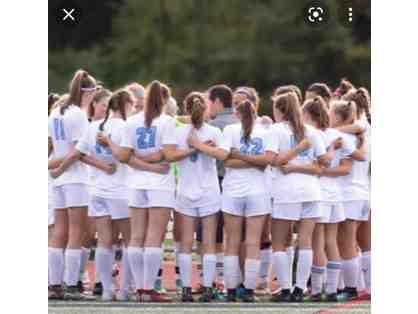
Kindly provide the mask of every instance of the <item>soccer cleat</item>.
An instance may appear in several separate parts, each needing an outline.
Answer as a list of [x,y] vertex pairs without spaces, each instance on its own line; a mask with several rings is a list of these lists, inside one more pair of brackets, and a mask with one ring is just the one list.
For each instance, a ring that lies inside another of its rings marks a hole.
[[240,284],[238,288],[236,290],[236,295],[237,299],[242,299],[242,296],[245,294],[246,290],[245,286],[242,284]]
[[323,297],[322,293],[318,293],[318,294],[311,295],[309,298],[309,301],[312,302],[322,302],[324,301],[324,297]]
[[352,287],[346,287],[343,293],[344,296],[346,301],[350,301],[357,300],[358,296],[357,289]]
[[227,289],[227,302],[237,302],[237,289]]
[[50,286],[48,289],[48,300],[63,300],[64,295],[64,291],[61,285],[53,285],[55,286]]
[[179,277],[178,280],[177,278],[175,282],[176,286],[176,290],[178,291],[182,291],[183,285],[182,286],[182,281]]
[[163,286],[162,285],[162,281],[161,279],[157,279],[155,282],[154,286],[154,290],[161,294],[166,294],[167,292]]
[[80,280],[77,282],[77,287],[79,292],[81,293],[85,293],[83,292],[85,291],[83,282]]
[[245,291],[241,298],[243,302],[248,303],[253,303],[258,301],[256,297],[254,295],[254,290],[252,289],[245,289]]
[[192,296],[192,292],[191,287],[183,287],[182,290],[182,302],[194,302],[194,300]]
[[337,302],[344,301],[340,298],[339,298],[337,293],[332,293],[330,294],[326,294],[324,300],[326,302]]
[[64,293],[63,299],[66,300],[72,300],[76,301],[83,300],[84,298],[84,297],[79,291],[78,286],[67,286],[67,288],[65,292]]
[[202,294],[199,298],[199,302],[206,303],[210,303],[214,298],[213,294],[212,293],[212,289],[208,287],[204,287],[203,290]]
[[173,301],[169,298],[163,296],[156,291],[154,290],[143,290],[142,293],[142,302],[148,302],[165,303],[169,303]]
[[300,287],[295,287],[292,294],[291,300],[292,302],[296,302],[298,303],[303,302],[304,298],[304,296],[303,289],[299,288]]
[[273,295],[270,300],[272,302],[291,302],[292,300],[292,295],[290,291],[290,289],[282,289],[280,293]]
[[94,287],[93,290],[93,295],[99,296],[102,295],[103,291],[103,287],[101,282],[96,282]]

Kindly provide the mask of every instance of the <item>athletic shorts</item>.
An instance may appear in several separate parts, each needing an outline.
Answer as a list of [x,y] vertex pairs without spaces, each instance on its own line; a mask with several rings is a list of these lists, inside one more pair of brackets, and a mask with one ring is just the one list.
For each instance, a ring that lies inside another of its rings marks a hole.
[[369,219],[370,207],[370,202],[367,200],[360,200],[356,201],[344,201],[342,204],[344,211],[346,219],[348,219],[358,221],[366,221]]
[[54,221],[55,219],[54,214],[54,210],[53,206],[48,206],[48,226],[54,225]]
[[87,185],[79,183],[74,184],[66,184],[59,186],[54,186],[52,192],[53,190],[54,207],[57,209],[62,209],[78,207],[88,207],[89,197]]
[[287,220],[298,221],[302,219],[317,219],[321,217],[321,210],[319,206],[318,202],[311,202],[289,203],[279,203],[275,202],[273,205],[272,219],[280,219]]
[[345,219],[344,209],[341,202],[320,202],[318,206],[320,207],[321,213],[321,218],[316,222],[321,223],[338,223],[344,221]]
[[151,208],[155,207],[164,208],[175,208],[175,195],[174,191],[154,190],[131,189],[129,193],[129,207],[138,208]]
[[180,213],[187,216],[196,217],[204,217],[212,215],[216,213],[220,210],[221,205],[220,194],[215,195],[211,194],[203,197],[197,201],[194,202],[187,198],[181,195],[178,195],[176,201],[176,206],[175,210]]
[[252,195],[241,197],[233,197],[226,195],[222,195],[222,212],[237,216],[248,217],[266,215],[271,213],[270,199],[267,194],[261,194],[257,195]]
[[128,209],[128,201],[123,199],[115,199],[105,198],[97,196],[92,196],[89,203],[88,214],[91,217],[96,217],[111,216],[112,220],[125,219],[129,218]]

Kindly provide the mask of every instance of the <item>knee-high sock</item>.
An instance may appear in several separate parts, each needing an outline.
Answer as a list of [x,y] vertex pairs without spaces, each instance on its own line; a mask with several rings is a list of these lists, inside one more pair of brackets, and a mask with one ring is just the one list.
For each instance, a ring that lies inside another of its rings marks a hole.
[[144,290],[152,290],[154,287],[155,281],[157,277],[159,268],[161,267],[163,255],[163,249],[160,247],[146,247],[144,250]]
[[237,256],[224,256],[224,269],[226,276],[225,275],[225,280],[226,288],[229,289],[233,289],[237,288],[238,284],[239,284],[241,275],[240,272],[239,257]]
[[260,283],[265,286],[268,285],[268,275],[269,269],[271,262],[272,249],[271,248],[267,248],[260,251],[260,264],[259,273]]
[[132,281],[132,273],[129,261],[128,253],[128,249],[127,248],[123,248],[122,263],[122,277],[121,290],[126,291],[126,293],[129,289]]
[[183,253],[179,253],[178,256],[178,261],[180,272],[183,287],[191,287],[192,266],[192,256],[191,254]]
[[65,281],[68,287],[69,286],[76,286],[79,276],[82,250],[80,249],[69,249],[67,248],[65,252],[65,267],[67,268]]
[[206,287],[211,288],[213,283],[214,282],[217,268],[217,256],[214,254],[205,254],[203,257],[203,286]]
[[339,282],[339,278],[343,276],[339,275],[341,274],[341,266],[342,268],[341,262],[337,261],[328,261],[327,267],[326,292],[327,294],[336,293]]
[[357,288],[358,274],[359,270],[358,255],[353,258],[348,260],[343,260],[342,263],[342,267],[344,279],[345,286],[348,287],[353,288]]
[[259,271],[260,265],[260,260],[254,259],[248,259],[248,257],[245,261],[245,279],[244,284],[245,288],[254,290],[256,288],[257,276]]
[[291,246],[286,249],[287,256],[288,255],[289,271],[289,275],[290,277],[289,279],[290,287],[293,283],[293,267],[295,254],[295,250],[293,246]]
[[101,280],[103,287],[105,293],[112,293],[112,273],[113,261],[112,250],[107,248],[97,247],[95,255],[95,259],[97,271],[100,275]]
[[365,286],[366,290],[370,293],[371,289],[371,252],[369,251],[362,253],[361,264],[362,271],[364,272],[364,276]]
[[49,248],[48,251],[48,265],[49,277],[49,281],[51,285],[60,285],[62,284],[64,269],[64,250],[61,248]]
[[127,252],[128,250],[128,256],[130,267],[135,284],[135,288],[138,290],[140,289],[144,289],[143,285],[144,281],[144,250],[143,248],[135,247],[128,247]]
[[299,251],[297,267],[296,280],[296,286],[304,290],[306,289],[307,281],[308,281],[312,266],[313,258],[313,253],[311,249],[300,249]]
[[277,251],[273,253],[272,260],[272,266],[277,277],[279,285],[282,289],[290,289],[291,284],[290,281],[290,277],[289,273],[290,271],[288,254],[284,251]]
[[324,279],[324,274],[326,270],[326,268],[321,266],[317,266],[313,265],[311,269],[311,286],[312,290],[311,294],[314,295],[321,293],[323,287]]

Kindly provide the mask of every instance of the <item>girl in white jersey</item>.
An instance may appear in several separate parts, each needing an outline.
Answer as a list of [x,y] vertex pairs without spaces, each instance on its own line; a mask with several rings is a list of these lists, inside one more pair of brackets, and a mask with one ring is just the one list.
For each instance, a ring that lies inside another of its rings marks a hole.
[[[282,289],[280,294],[273,296],[272,301],[277,302],[302,302],[303,294],[309,277],[312,264],[312,235],[316,221],[320,216],[320,210],[317,203],[321,200],[321,193],[315,164],[317,160],[326,154],[325,146],[314,128],[303,125],[301,116],[300,105],[297,96],[293,91],[279,96],[273,100],[273,112],[277,123],[272,128],[272,132],[266,150],[273,166],[277,167],[274,182],[274,200],[272,217],[273,265]],[[292,221],[299,221],[299,254],[296,278],[296,286],[292,294],[290,291],[289,261],[285,250],[288,239],[289,227]],[[297,148],[297,143],[302,144],[307,139],[312,146],[309,148],[301,151],[286,165],[289,160],[287,156],[291,150]]]
[[[81,248],[87,211],[88,197],[87,186],[87,175],[85,166],[78,161],[60,176],[59,170],[55,174],[56,178],[53,182],[53,193],[55,205],[55,228],[52,243],[49,250],[50,276],[52,288],[52,298],[80,299],[81,297],[77,289],[77,284],[80,268]],[[94,78],[89,76],[87,72],[80,70],[75,74],[70,86],[70,93],[68,101],[53,111],[49,118],[49,133],[50,149],[54,151],[54,158],[62,158],[68,156],[72,151],[88,125],[87,116],[79,107],[84,103],[89,102],[96,85]],[[65,246],[65,264],[67,269],[65,281],[67,285],[67,290],[64,296],[62,290],[62,278],[64,271],[64,250]]]
[[[103,291],[102,300],[109,301],[113,300],[112,287],[112,271],[113,259],[112,242],[113,230],[122,233],[125,239],[130,237],[128,215],[128,207],[125,183],[125,166],[118,163],[114,156],[113,149],[116,150],[122,139],[125,129],[125,125],[126,113],[133,102],[130,94],[126,91],[121,90],[112,95],[106,110],[106,115],[104,120],[92,122],[76,146],[76,156],[81,158],[82,154],[91,155],[107,163],[116,165],[116,172],[110,175],[96,168],[92,168],[93,185],[91,190],[89,212],[89,216],[95,218],[95,222],[98,235],[98,245],[95,256],[97,272],[99,273],[103,286]],[[107,135],[104,139],[111,138],[111,143],[105,140],[107,147],[98,142],[96,138],[102,131]],[[127,295],[127,286],[124,286],[122,291]],[[126,274],[130,273],[128,268]]]
[[328,153],[332,158],[330,166],[322,168],[320,182],[322,197],[320,205],[322,212],[322,216],[315,226],[313,237],[313,253],[314,251],[311,281],[311,301],[322,301],[322,291],[325,271],[327,272],[326,295],[327,301],[337,302],[337,288],[341,265],[341,260],[337,243],[337,239],[338,223],[345,220],[344,211],[341,202],[341,192],[338,183],[338,177],[346,175],[351,171],[352,163],[351,158],[364,160],[363,154],[357,150],[354,142],[344,134],[337,130],[330,128],[330,121],[326,103],[321,96],[316,96],[305,101],[302,110],[305,123],[310,125],[319,130],[325,144]]
[[147,88],[146,102],[144,111],[130,117],[123,140],[120,160],[127,163],[136,170],[131,173],[128,183],[130,188],[129,203],[129,212],[131,224],[131,238],[128,250],[129,259],[137,291],[137,300],[145,302],[165,302],[169,300],[158,294],[154,289],[154,285],[163,257],[163,251],[161,247],[170,215],[170,210],[175,207],[174,191],[175,187],[174,175],[169,170],[168,163],[163,166],[148,162],[150,156],[154,157],[163,155],[167,161],[174,161],[185,156],[192,154],[194,150],[180,151],[176,149],[175,128],[175,120],[162,113],[164,104],[162,97],[162,91],[161,82],[153,81]]
[[241,123],[226,126],[223,133],[223,141],[221,147],[230,157],[225,161],[226,173],[223,182],[222,210],[224,214],[225,226],[227,238],[224,261],[226,286],[228,290],[228,301],[232,302],[236,301],[236,289],[240,283],[241,271],[239,261],[239,257],[244,219],[246,222],[246,230],[245,243],[246,251],[244,285],[246,289],[242,299],[247,302],[254,302],[254,290],[256,286],[256,279],[260,264],[260,246],[262,229],[267,215],[271,212],[268,194],[266,190],[264,169],[268,163],[264,153],[267,131],[262,126],[255,124],[255,112],[252,103],[247,100],[238,104],[235,108],[236,115]]
[[[192,271],[192,248],[196,222],[201,218],[202,228],[202,233],[203,279],[203,288],[202,295],[199,301],[209,303],[212,299],[212,286],[216,273],[216,237],[217,215],[220,209],[221,202],[215,156],[197,151],[191,155],[177,162],[178,178],[176,208],[181,224],[179,263],[181,277],[183,286],[182,302],[193,302],[191,287]],[[204,122],[204,115],[206,108],[205,101],[200,93],[192,92],[184,99],[185,112],[190,115],[191,123],[176,128],[177,148],[185,150],[190,148],[188,141],[191,133],[193,135],[190,141],[213,143],[214,146],[221,146],[222,133],[219,129]]]
[[[358,226],[360,221],[367,221],[369,214],[369,164],[367,158],[366,161],[353,161],[352,170],[348,175],[341,177],[339,181],[342,194],[342,199],[346,220],[341,223],[338,234],[339,246],[342,259],[342,267],[345,286],[348,299],[353,299],[357,298],[357,285],[360,266],[359,264],[357,234]],[[332,127],[339,127],[346,126],[353,123],[355,118],[356,106],[354,102],[340,101],[331,102],[331,110],[330,114]],[[360,147],[367,144],[356,141],[356,145]],[[351,135],[354,141],[355,136]]]

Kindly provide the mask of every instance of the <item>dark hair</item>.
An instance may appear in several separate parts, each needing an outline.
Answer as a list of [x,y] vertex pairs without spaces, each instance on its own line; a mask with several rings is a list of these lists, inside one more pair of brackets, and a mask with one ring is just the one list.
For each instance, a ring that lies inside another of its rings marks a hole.
[[59,95],[54,93],[50,93],[48,96],[48,117],[50,113],[53,105],[55,103],[59,100],[60,96]]
[[359,118],[363,112],[364,113],[365,113],[368,121],[371,126],[370,98],[370,97],[369,93],[367,89],[363,87],[362,87],[356,90],[352,90],[346,94],[342,97],[343,100],[352,101],[356,102],[357,112],[357,118]]
[[292,92],[296,93],[298,99],[300,103],[303,103],[303,98],[302,93],[299,87],[295,85],[283,85],[285,86],[280,86],[276,88],[273,94],[272,98],[274,98],[276,96],[282,95],[287,93]]
[[235,109],[240,115],[241,119],[240,118],[243,131],[243,137],[246,144],[248,144],[249,143],[255,120],[255,113],[253,105],[250,101],[246,100],[237,105]]
[[104,119],[99,126],[99,131],[103,131],[105,123],[106,123],[109,117],[110,113],[110,111],[117,112],[119,111],[121,114],[123,119],[126,120],[127,115],[126,114],[126,103],[131,103],[133,102],[131,93],[128,91],[123,89],[113,93],[110,99],[106,110],[106,114]]
[[150,127],[152,123],[153,119],[161,115],[164,106],[164,102],[162,92],[162,87],[160,82],[156,80],[152,81],[147,87],[147,93],[146,102],[144,110],[145,118],[145,126]]
[[232,101],[233,97],[232,90],[226,85],[216,85],[211,87],[208,91],[208,95],[209,99],[213,102],[217,99],[221,102],[225,108],[231,108],[232,106]]
[[332,97],[332,94],[331,90],[327,84],[323,83],[314,83],[308,87],[307,92],[312,92],[319,96],[321,96],[326,103],[327,106]]
[[97,91],[94,96],[88,107],[88,118],[91,119],[95,114],[95,110],[93,104],[99,102],[104,98],[112,96],[112,94],[109,90],[105,89],[101,89]]
[[340,98],[341,97],[348,93],[349,91],[355,88],[353,84],[347,79],[346,78],[342,78],[338,87],[335,91],[334,94],[338,97]]
[[241,87],[237,87],[234,92],[234,94],[241,94],[245,96],[254,106],[255,111],[258,112],[259,107],[260,103],[260,99],[258,94],[255,88],[251,87],[243,86]]
[[328,128],[330,125],[330,121],[328,113],[326,108],[327,108],[326,102],[324,100],[321,96],[316,96],[316,97],[306,100],[302,108],[303,112],[305,112],[309,114],[312,119],[313,120],[317,123],[319,128],[323,130]]
[[302,120],[299,100],[296,93],[292,91],[278,96],[274,98],[273,103],[274,108],[280,111],[284,115],[284,119],[289,122],[293,130],[295,137],[297,143],[301,142],[305,137],[305,128]]
[[160,83],[161,85],[161,89],[162,97],[164,101],[164,103],[167,103],[169,99],[171,96],[171,90],[166,84],[162,83]]
[[204,113],[206,109],[206,106],[205,101],[201,93],[197,92],[190,92],[186,97],[183,103],[184,103],[184,108],[186,112],[186,113],[190,114],[191,118],[191,122],[193,126],[195,129],[199,129],[203,124],[204,120]]
[[60,113],[63,114],[70,105],[75,105],[79,107],[81,106],[81,102],[82,96],[85,91],[82,89],[92,89],[96,88],[96,80],[85,71],[83,70],[78,70],[74,75],[73,79],[71,81],[69,89],[69,98],[67,102],[63,105],[62,105],[60,109]]

